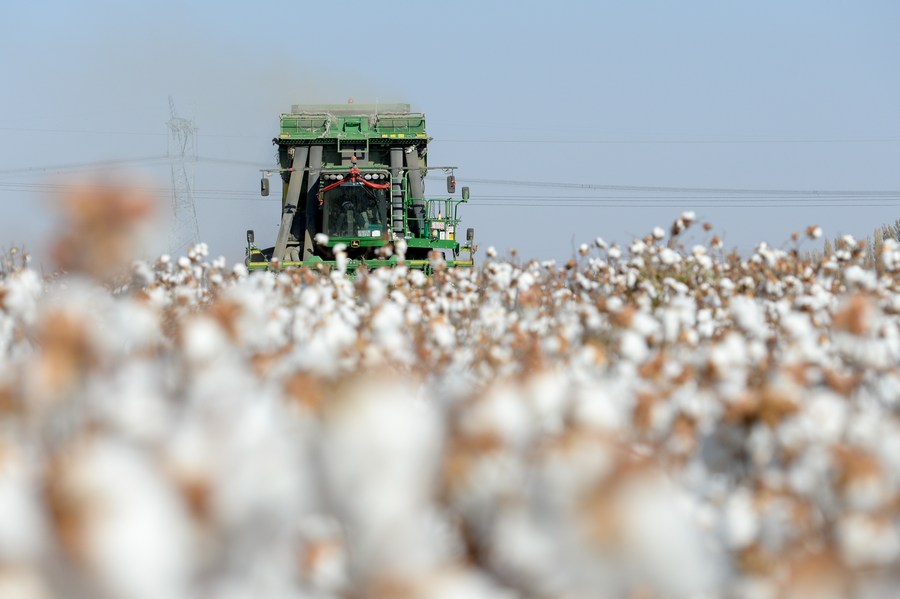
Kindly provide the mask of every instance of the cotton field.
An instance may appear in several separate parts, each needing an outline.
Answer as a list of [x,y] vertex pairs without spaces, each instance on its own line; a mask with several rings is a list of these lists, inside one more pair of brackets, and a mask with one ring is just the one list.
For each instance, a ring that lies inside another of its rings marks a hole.
[[19,252],[7,256],[0,282],[0,598],[242,599],[247,598],[736,598],[894,598],[900,575],[900,245],[886,239],[872,265],[855,239],[844,237],[833,255],[806,259],[799,239],[781,249],[761,243],[750,256],[728,253],[685,212],[666,230],[649,224],[647,236],[618,245],[600,239],[582,245],[569,263],[530,261],[483,249],[476,269],[444,269],[437,258],[433,277],[404,267],[360,273],[353,281],[339,271],[254,273],[211,257],[202,243],[184,256],[128,263],[144,212],[143,198],[112,194],[113,217],[75,193],[54,253],[64,274],[42,277]]

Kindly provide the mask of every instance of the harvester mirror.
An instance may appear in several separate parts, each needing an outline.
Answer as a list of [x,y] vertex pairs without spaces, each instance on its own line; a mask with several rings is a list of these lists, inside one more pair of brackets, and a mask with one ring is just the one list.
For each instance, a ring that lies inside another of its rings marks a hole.
[[261,187],[261,195],[265,197],[269,195],[269,181],[267,177],[262,177],[260,183]]
[[451,194],[455,193],[456,189],[456,180],[454,175],[448,175],[447,180],[447,193]]
[[253,244],[255,240],[254,230],[247,230],[247,241],[249,244]]
[[465,200],[469,200],[470,195],[469,188],[470,187],[463,187],[462,190],[462,199]]
[[466,232],[466,240],[471,243],[474,239],[475,233],[475,229],[473,228],[468,228]]

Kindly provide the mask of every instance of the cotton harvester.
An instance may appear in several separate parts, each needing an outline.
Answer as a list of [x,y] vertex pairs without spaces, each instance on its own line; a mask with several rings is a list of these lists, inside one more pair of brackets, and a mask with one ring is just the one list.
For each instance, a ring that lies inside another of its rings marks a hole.
[[263,172],[261,195],[269,195],[269,176],[278,173],[282,180],[282,219],[273,248],[259,249],[255,244],[253,230],[247,232],[247,265],[251,270],[271,268],[333,266],[340,251],[346,252],[348,273],[358,269],[397,265],[402,258],[394,250],[405,245],[405,265],[430,272],[435,260],[443,260],[448,267],[472,267],[474,250],[474,229],[467,229],[465,243],[458,242],[459,205],[469,200],[468,187],[461,188],[461,197],[425,198],[424,177],[428,170],[442,170],[447,174],[447,195],[456,194],[454,167],[428,167],[425,114],[412,112],[407,104],[378,105],[293,105],[291,113],[280,116],[280,136],[272,141],[278,148],[278,167]]

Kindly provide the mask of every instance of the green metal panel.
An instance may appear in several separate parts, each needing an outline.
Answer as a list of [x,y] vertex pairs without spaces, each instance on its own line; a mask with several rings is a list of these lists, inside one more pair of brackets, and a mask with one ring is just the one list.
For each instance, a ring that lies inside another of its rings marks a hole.
[[291,113],[282,114],[279,140],[343,139],[352,140],[376,139],[389,141],[398,140],[427,140],[424,113],[410,112],[408,105],[396,105],[380,106],[376,109],[373,105],[295,105]]

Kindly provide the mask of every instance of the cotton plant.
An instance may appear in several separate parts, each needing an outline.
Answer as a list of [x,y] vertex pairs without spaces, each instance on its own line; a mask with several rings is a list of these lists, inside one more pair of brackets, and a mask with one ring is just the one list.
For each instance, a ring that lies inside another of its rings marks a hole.
[[[572,261],[504,260],[495,249],[476,269],[444,269],[436,255],[431,276],[405,265],[347,276],[341,269],[254,271],[211,256],[203,243],[180,255],[132,261],[124,237],[82,192],[73,203],[61,249],[103,250],[83,246],[91,237],[121,249],[116,277],[79,259],[60,262],[60,274],[41,278],[26,262],[0,272],[0,595],[14,597],[548,597],[889,597],[900,565],[900,460],[900,293],[897,246],[885,241],[874,264],[867,264],[855,238],[841,238],[837,254],[816,259],[762,243],[747,257],[724,253],[720,237],[687,243],[701,226],[692,212],[627,243],[579,243]],[[142,197],[102,194],[130,224],[145,208]]]

